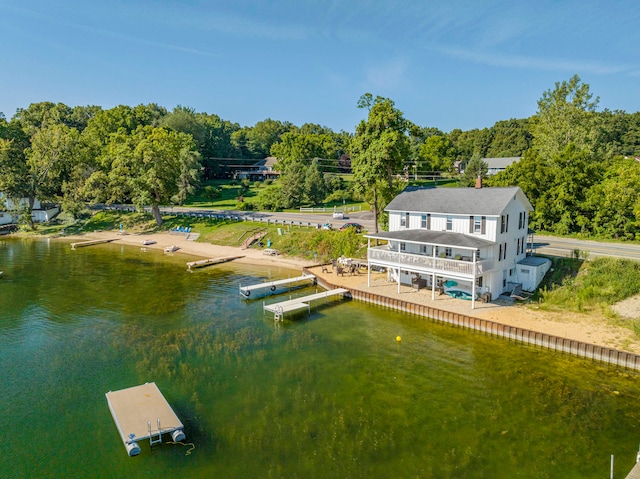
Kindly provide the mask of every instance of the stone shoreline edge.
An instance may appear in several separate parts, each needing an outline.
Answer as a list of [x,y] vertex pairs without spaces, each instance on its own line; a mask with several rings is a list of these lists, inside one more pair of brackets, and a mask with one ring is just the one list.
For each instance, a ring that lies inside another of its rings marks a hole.
[[[464,328],[509,340],[560,352],[587,359],[636,371],[640,371],[640,355],[628,352],[534,331],[444,310],[343,286],[337,286],[317,276],[317,284],[327,289],[344,288],[350,291],[344,296],[361,301],[395,310],[412,314],[450,325]],[[303,274],[314,274],[307,269],[303,268]]]

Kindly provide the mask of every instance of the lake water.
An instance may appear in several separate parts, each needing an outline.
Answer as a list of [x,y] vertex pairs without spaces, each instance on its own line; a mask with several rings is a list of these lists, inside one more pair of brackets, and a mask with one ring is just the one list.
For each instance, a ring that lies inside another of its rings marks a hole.
[[[240,300],[237,285],[296,275],[297,271],[229,263],[188,274],[184,257],[111,244],[71,250],[69,244],[54,241],[6,239],[0,240],[0,365],[1,477],[19,478],[102,477],[279,478],[608,478],[611,453],[616,457],[616,477],[624,477],[634,463],[640,437],[640,411],[638,375],[543,350],[538,350],[354,301],[336,301],[278,325],[262,311],[262,302]],[[184,424],[189,446],[165,444],[151,448],[142,441],[142,455],[128,458],[107,406],[105,392],[155,381]]]

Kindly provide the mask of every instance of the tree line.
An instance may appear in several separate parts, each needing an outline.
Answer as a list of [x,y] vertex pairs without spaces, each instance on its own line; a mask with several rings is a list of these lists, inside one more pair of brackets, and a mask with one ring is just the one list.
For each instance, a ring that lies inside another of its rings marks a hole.
[[[599,99],[593,98],[588,86],[577,75],[544,92],[538,103],[538,111],[530,118],[499,121],[490,128],[463,131],[457,128],[447,133],[433,127],[421,127],[406,119],[390,99],[364,94],[356,105],[368,112],[352,134],[313,124],[296,125],[268,118],[249,127],[180,105],[170,111],[158,105],[119,106],[106,110],[96,106],[70,106],[48,102],[35,103],[17,111],[9,121],[0,113],[0,191],[11,198],[26,198],[60,202],[69,213],[78,215],[87,202],[130,202],[138,206],[151,205],[158,222],[160,204],[181,204],[197,188],[201,179],[229,176],[231,165],[247,165],[271,155],[277,157],[281,178],[258,196],[253,205],[262,209],[287,208],[333,200],[363,198],[370,202],[378,220],[385,205],[410,179],[431,171],[454,173],[460,168],[466,172],[458,177],[461,185],[470,185],[478,175],[487,176],[482,157],[524,157],[505,172],[485,180],[490,185],[520,185],[535,207],[531,227],[561,234],[577,233],[612,238],[637,238],[640,218],[638,158],[640,154],[640,112],[597,110]],[[353,173],[353,188],[347,189],[340,173]]]

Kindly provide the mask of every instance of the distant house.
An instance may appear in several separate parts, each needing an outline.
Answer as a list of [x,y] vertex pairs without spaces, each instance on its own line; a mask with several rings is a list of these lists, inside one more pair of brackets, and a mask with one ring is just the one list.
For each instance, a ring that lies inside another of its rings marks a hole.
[[[15,211],[21,206],[27,205],[29,201],[28,198],[21,198],[17,205],[12,199],[4,197],[4,194],[0,193],[0,201],[3,205],[5,211],[0,211],[0,225],[13,223],[17,222],[19,218]],[[32,212],[32,220],[37,223],[50,221],[54,217],[60,212],[60,207],[53,204],[43,204],[36,198],[34,201]]]
[[510,165],[519,161],[523,157],[507,157],[505,158],[483,158],[482,161],[486,163],[488,167],[487,175],[489,176],[494,175],[500,172],[505,170]]
[[260,160],[244,169],[234,171],[234,178],[239,180],[248,179],[251,181],[263,181],[269,179],[277,179],[281,173],[273,169],[278,159],[274,157],[267,157],[266,159]]
[[[426,188],[408,187],[388,204],[385,209],[389,214],[389,231],[364,235],[369,238],[368,259],[370,269],[387,269],[389,280],[397,281],[399,290],[401,284],[430,288],[434,296],[436,289],[445,293],[445,287],[454,287],[455,291],[471,299],[472,309],[478,296],[490,301],[502,294],[517,295],[521,290],[534,291],[551,265],[549,259],[529,256],[534,235],[527,229],[532,206],[519,187],[483,188],[480,181],[475,188]],[[385,241],[384,246],[372,246],[371,239]]]

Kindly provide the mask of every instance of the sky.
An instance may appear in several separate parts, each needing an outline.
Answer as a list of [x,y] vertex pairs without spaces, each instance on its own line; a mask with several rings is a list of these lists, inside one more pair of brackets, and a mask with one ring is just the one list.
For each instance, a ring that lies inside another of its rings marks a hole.
[[298,124],[312,123],[353,133],[367,112],[356,107],[359,98],[364,92],[392,99],[407,119],[422,127],[435,127],[445,132],[490,127],[498,121],[532,116],[543,93],[577,74],[599,101],[599,109],[640,112],[640,3],[636,0],[580,1],[416,0],[233,0],[153,0],[0,0],[0,110],[8,120],[19,109],[41,101],[61,102],[70,106],[98,105],[105,109],[116,106],[156,103],[170,110],[180,104],[248,127],[267,118]]

